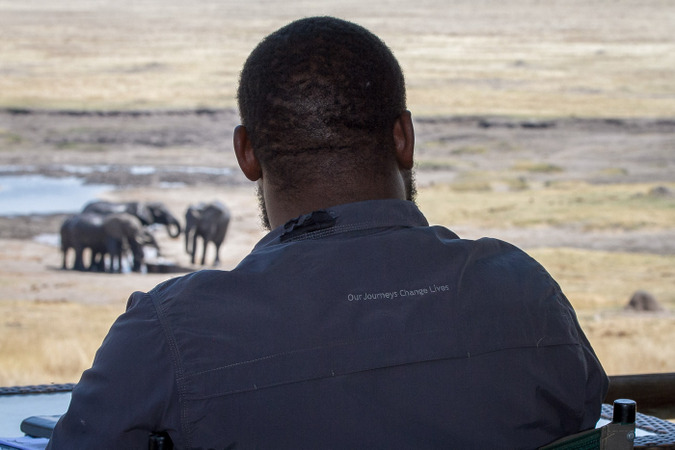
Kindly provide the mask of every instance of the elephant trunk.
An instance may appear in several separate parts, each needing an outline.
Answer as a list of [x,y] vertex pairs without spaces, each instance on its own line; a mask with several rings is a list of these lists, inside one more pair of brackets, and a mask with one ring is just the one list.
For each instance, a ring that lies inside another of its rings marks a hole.
[[[182,231],[180,223],[177,220],[173,222],[166,225],[167,231],[170,237],[175,239],[179,237]],[[176,232],[171,232],[174,231]]]

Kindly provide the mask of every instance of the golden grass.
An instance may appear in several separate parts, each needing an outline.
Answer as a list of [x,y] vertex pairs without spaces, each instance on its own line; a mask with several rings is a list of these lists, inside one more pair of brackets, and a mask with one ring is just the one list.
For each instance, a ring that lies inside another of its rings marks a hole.
[[[675,371],[675,289],[675,255],[590,250],[574,248],[532,248],[527,252],[540,262],[558,282],[577,312],[583,328],[607,372],[612,375]],[[530,188],[521,186],[509,191],[500,191],[486,188],[486,184],[502,184],[506,181],[490,173],[420,190],[419,203],[431,222],[454,228],[489,230],[492,236],[499,237],[499,231],[518,229],[523,233],[560,229],[579,234],[589,231],[620,233],[625,231],[671,229],[675,221],[675,200],[671,197],[650,196],[651,184],[592,185],[581,182],[558,183]],[[659,314],[629,314],[622,310],[637,289],[645,289],[652,293],[669,312]]]
[[[646,287],[672,311],[675,306],[675,294],[672,290],[675,280],[675,255],[664,256],[591,251],[574,249],[537,249],[530,252],[557,280],[576,309],[582,326],[608,373],[616,375],[621,374],[673,371],[675,358],[675,316],[650,314],[634,315],[622,313],[622,307],[628,302],[628,295],[636,289]],[[0,360],[0,386],[70,382],[76,382],[83,371],[90,366],[96,351],[115,318],[123,311],[123,305],[86,305],[63,301],[46,302],[37,300],[33,302],[2,300],[0,304]]]
[[0,1],[1,52],[3,69],[0,79],[0,106],[94,109],[184,108],[233,106],[238,73],[247,54],[262,37],[290,20],[309,15],[334,15],[361,23],[383,37],[400,60],[408,81],[410,108],[418,115],[455,114],[497,114],[531,116],[674,116],[675,110],[672,94],[675,90],[675,44],[670,17],[675,13],[675,4],[667,1],[642,2],[638,0],[605,2],[573,0],[555,3],[519,0],[476,2],[464,0],[449,5],[443,0],[415,2],[375,0],[371,2],[328,0],[319,2],[289,1],[283,5],[256,0],[235,7],[225,2],[167,0],[136,3],[123,1],[97,6],[85,1],[72,1],[64,5],[42,0],[18,3]]
[[105,305],[85,305],[66,302],[33,302],[28,305],[24,302],[1,300],[0,305],[0,337],[0,358],[2,362],[0,369],[0,386],[76,382],[79,378],[82,371],[91,365],[95,353],[115,318],[121,312],[119,306]]
[[657,255],[645,253],[631,253],[563,248],[530,249],[529,253],[543,265],[559,283],[574,306],[580,313],[587,314],[591,312],[608,312],[621,310],[628,302],[633,292],[640,289],[648,290],[665,306],[675,310],[675,291],[671,288],[675,283],[675,255]]
[[[486,189],[480,180],[426,187],[420,191],[419,202],[430,222],[465,229],[486,229],[498,234],[500,230],[519,229],[522,233],[541,230],[562,230],[567,233],[578,234],[580,242],[584,232],[597,231],[611,234],[633,231],[652,231],[672,228],[675,218],[675,198],[648,195],[654,184],[621,184],[591,185],[581,182],[558,183],[533,189],[519,189],[504,192]],[[675,256],[562,248],[543,248],[530,251],[552,274],[559,282],[575,307],[582,310],[610,310],[619,308],[626,304],[634,290],[646,289],[671,308],[675,307],[675,292],[672,288],[675,283]],[[472,183],[477,186],[471,190]]]
[[[577,311],[583,327],[607,371],[616,374],[674,371],[675,351],[675,317],[672,313],[663,315],[626,315],[621,310],[636,289],[647,289],[672,312],[675,308],[675,256],[562,248],[535,248],[528,250],[556,279]],[[134,289],[147,290],[161,280],[147,275],[113,277],[104,275],[75,274],[92,281],[84,288],[77,287],[79,294],[100,304],[82,304],[65,300],[73,288],[63,284],[58,272],[36,281],[8,268],[9,272],[0,277],[0,292],[18,284],[36,292],[30,297],[44,300],[20,300],[3,297],[0,301],[0,385],[14,385],[77,381],[82,371],[89,367],[95,352],[115,318],[123,311],[125,298]],[[419,203],[432,223],[441,223],[454,230],[457,226],[497,230],[520,229],[523,233],[542,227],[569,227],[593,225],[594,229],[602,230],[646,228],[657,229],[672,227],[675,211],[671,203],[659,200],[650,205],[643,204],[652,185],[646,184],[592,186],[581,183],[560,183],[531,189],[502,192],[478,186],[477,190],[456,189],[455,183],[420,188]],[[58,265],[58,251],[51,255],[44,255],[35,262],[39,265]],[[254,217],[255,210],[243,196],[236,209]],[[3,258],[20,258],[20,244],[5,248]],[[110,284],[125,284],[124,294],[105,295],[107,291],[115,291]],[[240,242],[239,253],[246,254],[249,243]],[[640,224],[635,222],[635,213],[647,215]],[[178,191],[166,194],[187,201]],[[234,241],[243,239],[241,229]],[[584,202],[576,201],[583,194]]]
[[[584,182],[574,182],[556,183],[526,188],[521,180],[511,174],[473,174],[461,177],[457,182],[436,186],[423,192],[420,196],[420,204],[431,222],[450,225],[458,224],[487,228],[494,228],[550,226],[565,226],[582,231],[605,230],[642,230],[670,228],[675,221],[675,198],[671,196],[652,196],[650,191],[658,185],[647,183],[637,184],[608,184],[594,185]],[[508,191],[493,189],[498,185],[506,185],[514,188]],[[675,189],[675,183],[659,183],[663,186]]]
[[656,316],[648,314],[628,315],[581,317],[580,322],[600,361],[608,374],[613,375],[622,375],[667,372],[675,372],[673,361],[675,357],[675,348],[672,344],[675,338],[675,319],[671,317]]
[[[672,32],[675,3],[667,0],[569,1],[491,0],[486,2],[426,0],[416,2],[333,0],[319,2],[289,1],[282,4],[256,0],[245,3],[165,0],[140,3],[122,0],[101,5],[84,0],[65,2],[0,0],[0,55],[0,107],[94,109],[147,109],[233,106],[237,79],[243,60],[260,38],[294,18],[310,15],[334,15],[359,22],[383,37],[399,59],[408,80],[408,104],[417,116],[460,114],[497,114],[519,116],[675,117],[675,76],[675,38]],[[491,229],[554,227],[578,231],[660,230],[675,224],[673,199],[648,197],[650,184],[602,185],[571,183],[540,186],[521,175],[556,169],[526,160],[505,173],[469,173],[453,184],[420,189],[420,204],[432,223]],[[559,248],[530,251],[557,279],[580,314],[582,323],[608,372],[615,374],[675,370],[673,319],[666,317],[632,317],[617,313],[633,290],[646,287],[671,309],[675,306],[673,257]],[[68,302],[28,302],[4,298],[0,300],[0,385],[76,381],[91,362],[95,351],[122,307],[118,305],[85,305]],[[429,165],[466,167],[460,154],[481,153],[480,147],[459,149],[456,160],[421,162]],[[0,129],[0,144],[19,138]]]

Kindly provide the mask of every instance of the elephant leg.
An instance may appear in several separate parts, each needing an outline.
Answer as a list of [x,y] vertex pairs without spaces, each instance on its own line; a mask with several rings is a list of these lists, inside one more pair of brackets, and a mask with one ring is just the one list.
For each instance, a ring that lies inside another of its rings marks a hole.
[[192,238],[191,258],[191,264],[195,264],[196,255],[197,251],[197,240],[198,234],[195,232]]
[[129,246],[131,251],[132,257],[132,272],[140,272],[142,268],[144,260],[144,252],[143,245],[138,243],[136,240],[129,240]]
[[113,249],[109,249],[108,254],[109,252],[109,266],[107,270],[107,271],[111,273],[115,273],[116,271],[116,266],[117,254],[115,250]]
[[109,269],[107,268],[112,265],[112,261],[110,256],[107,251],[108,250],[106,250],[101,253],[101,259],[99,269],[101,272],[105,272]]
[[116,250],[117,260],[117,272],[120,273],[124,272],[124,265],[123,261],[128,262],[128,251],[124,240],[118,241],[118,246]]
[[123,245],[122,241],[118,241],[117,246],[115,250],[116,254],[115,252],[117,263],[116,272],[118,273],[122,273],[123,271],[123,262],[126,258],[126,251]]
[[214,242],[215,246],[215,259],[213,265],[215,267],[220,265],[219,253],[220,249],[221,243],[218,243]]
[[118,252],[114,251],[110,253],[110,262],[108,270],[108,272],[112,273],[116,273],[118,271],[117,267],[117,253]]
[[140,259],[134,256],[132,262],[132,271],[135,272],[141,272],[142,264],[142,259]]
[[84,266],[83,257],[83,253],[84,249],[81,247],[77,247],[73,250],[75,250],[75,260],[73,268],[74,270],[83,271],[85,270]]
[[99,264],[98,259],[98,252],[92,248],[91,251],[90,259],[90,263],[88,269],[90,271],[98,271]]
[[92,256],[92,264],[91,269],[96,271],[99,272],[105,272],[105,252],[103,251],[97,251],[95,254],[95,259],[93,254]]
[[201,265],[204,266],[205,264],[207,250],[208,242],[208,241],[205,237],[203,240],[203,250],[202,254]]
[[[120,259],[121,247],[118,240],[109,236],[106,240],[106,249],[110,259],[109,272],[114,273],[121,271],[121,263]],[[115,266],[117,261],[117,267]]]

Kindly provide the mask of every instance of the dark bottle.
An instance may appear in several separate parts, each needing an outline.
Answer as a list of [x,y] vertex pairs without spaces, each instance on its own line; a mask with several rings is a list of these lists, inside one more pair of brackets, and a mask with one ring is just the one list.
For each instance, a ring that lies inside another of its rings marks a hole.
[[636,402],[628,399],[618,399],[613,402],[613,413],[612,422],[605,427],[606,432],[603,436],[606,448],[620,450],[629,450],[634,448],[636,411]]
[[628,399],[618,399],[613,402],[613,414],[612,423],[629,424],[634,424],[636,417],[636,402],[632,400]]

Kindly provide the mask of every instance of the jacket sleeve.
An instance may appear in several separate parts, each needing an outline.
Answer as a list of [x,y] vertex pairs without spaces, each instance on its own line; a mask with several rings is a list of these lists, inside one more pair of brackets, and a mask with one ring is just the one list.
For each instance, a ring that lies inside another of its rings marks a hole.
[[85,371],[74,389],[68,410],[55,427],[48,449],[99,448],[147,448],[150,432],[155,431],[167,431],[173,435],[179,427],[179,410],[175,376],[170,350],[150,295],[137,292],[130,297],[127,311],[116,320],[96,354],[92,367]]

